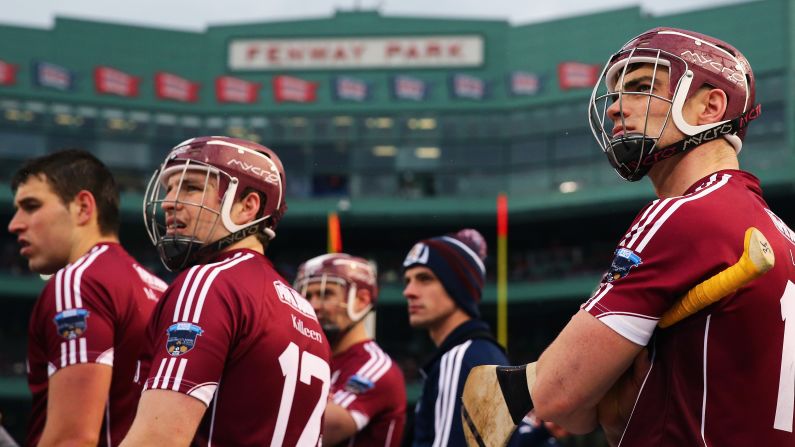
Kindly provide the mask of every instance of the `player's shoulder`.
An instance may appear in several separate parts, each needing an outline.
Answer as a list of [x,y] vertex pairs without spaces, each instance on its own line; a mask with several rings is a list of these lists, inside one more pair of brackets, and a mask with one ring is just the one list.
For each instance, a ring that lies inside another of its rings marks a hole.
[[747,200],[745,196],[738,191],[738,183],[732,179],[735,174],[728,172],[719,172],[706,177],[690,188],[684,195],[655,200],[642,209],[631,226],[620,241],[619,246],[635,253],[643,252],[648,246],[662,246],[668,249],[675,246],[685,248],[692,243],[698,243],[725,237],[727,232],[733,232],[734,221],[720,217],[726,215],[727,210],[737,205],[737,201]]

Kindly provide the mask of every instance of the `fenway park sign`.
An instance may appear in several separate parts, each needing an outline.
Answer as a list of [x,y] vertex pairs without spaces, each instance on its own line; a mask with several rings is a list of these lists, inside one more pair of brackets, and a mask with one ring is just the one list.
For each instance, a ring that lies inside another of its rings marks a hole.
[[237,39],[230,41],[228,48],[228,69],[241,71],[268,70],[407,68],[456,67],[474,67],[482,65],[484,56],[484,44],[482,36],[472,35],[460,35],[456,36],[439,36],[347,38],[297,39]]

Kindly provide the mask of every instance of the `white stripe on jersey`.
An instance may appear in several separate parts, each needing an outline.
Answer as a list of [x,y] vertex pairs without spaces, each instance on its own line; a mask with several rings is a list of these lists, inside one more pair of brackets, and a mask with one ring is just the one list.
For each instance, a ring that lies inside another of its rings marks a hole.
[[[232,257],[220,262],[196,266],[190,270],[181,288],[177,303],[174,310],[173,322],[187,322],[189,317],[195,299],[196,305],[192,319],[193,323],[198,323],[207,293],[208,293],[214,280],[221,271],[231,268],[244,261],[251,259],[255,256],[250,253],[244,255],[237,253]],[[196,300],[199,289],[198,300]]]
[[621,447],[621,444],[626,433],[627,428],[630,426],[633,415],[645,387],[645,385],[653,369],[656,356],[653,348],[649,350],[651,351],[650,358],[650,365],[648,370],[645,375],[642,383],[636,397],[631,411],[624,430],[618,443],[618,447]]
[[218,383],[210,382],[209,383],[205,383],[195,386],[189,390],[186,394],[196,398],[200,400],[205,403],[205,405],[209,406],[210,402],[213,398],[216,391],[219,385]]
[[64,270],[62,269],[56,273],[55,280],[55,296],[56,312],[59,313],[63,310],[62,295],[62,281]]
[[[169,359],[166,370],[162,378],[160,388],[167,390],[170,377],[177,359],[175,356]],[[157,388],[154,385],[153,388]]]
[[602,287],[603,288],[599,293],[590,298],[583,307],[585,311],[589,311],[597,304],[600,299],[606,295],[613,286],[613,284],[609,283]]
[[174,381],[173,386],[170,388],[175,391],[179,391],[179,387],[180,387],[185,368],[188,360],[185,358],[180,359],[176,375]]
[[71,365],[75,364],[77,360],[77,344],[75,339],[70,339],[68,342],[68,349],[69,363],[67,364]]
[[[651,240],[656,233],[669,218],[683,205],[691,201],[697,200],[706,196],[726,185],[731,177],[729,174],[721,174],[719,180],[717,177],[718,174],[714,174],[710,180],[710,185],[705,187],[697,192],[686,196],[675,198],[672,203],[659,219],[655,220],[652,226],[644,236],[641,242],[634,249],[637,253],[641,253]],[[633,242],[640,236],[640,232],[633,238]],[[632,244],[628,244],[627,248],[633,249]]]
[[598,319],[630,341],[641,346],[645,346],[648,342],[657,325],[659,318],[654,318],[644,315],[625,312],[608,312],[597,316]]
[[[648,207],[641,217],[626,235],[624,240],[618,245],[630,247],[637,241],[637,239],[643,231],[648,223],[653,221],[661,209],[665,208],[672,199],[670,197],[663,200],[657,199]],[[630,237],[632,238],[628,241],[627,241]]]
[[384,447],[389,447],[391,443],[392,437],[392,433],[393,433],[396,422],[394,418],[390,423],[390,425],[387,433],[385,445]]
[[708,359],[707,354],[709,334],[711,318],[711,314],[707,316],[704,330],[703,353],[703,396],[702,403],[701,426],[701,436],[705,446],[708,446],[705,437],[705,419],[706,415],[707,393],[708,386],[707,379],[708,378],[707,371],[707,363]]
[[[71,265],[66,266],[58,271],[55,276],[55,307],[57,313],[74,308],[79,308],[83,307],[81,289],[80,291],[82,277],[87,268],[103,253],[110,247],[106,245],[99,245],[94,247],[86,254],[81,257]],[[73,339],[61,343],[61,368],[74,364],[88,362],[87,347],[87,341],[85,337],[79,337],[77,341]]]
[[196,265],[198,266],[191,267],[186,276],[186,278],[181,287],[175,307],[172,321],[175,322],[181,321],[178,318],[180,309],[184,298],[185,293],[191,283],[191,281],[196,271],[202,267],[201,265]]
[[453,414],[457,398],[457,391],[462,361],[467,349],[471,344],[473,340],[469,340],[453,348],[442,356],[438,385],[439,391],[436,401],[435,410],[435,433],[433,447],[440,447],[447,446],[449,439],[453,418],[461,416]]
[[81,337],[79,340],[79,357],[80,363],[86,363],[88,362],[87,355],[87,346],[85,337]]
[[[378,381],[392,366],[392,359],[385,353],[381,349],[375,342],[371,341],[364,345],[364,349],[370,354],[370,358],[354,375],[367,379],[374,383]],[[346,409],[357,397],[357,394],[348,391],[343,388],[334,393],[332,401]]]
[[109,249],[109,245],[95,246],[90,252],[89,256],[86,259],[75,271],[73,284],[73,288],[75,307],[80,309],[82,306],[82,296],[80,287],[83,274],[90,265],[95,262],[98,257]]
[[[96,360],[96,363],[100,364],[104,364],[112,367],[114,360],[114,349],[115,348],[111,347],[99,355]],[[138,368],[140,368],[140,360],[138,363]],[[137,382],[137,379],[133,381]]]
[[160,364],[151,388],[153,389],[158,388],[158,385],[164,368],[166,363],[166,362],[171,359],[165,358],[163,358]]
[[233,259],[233,260],[223,265],[216,268],[209,274],[202,290],[191,321],[196,324],[199,322],[204,303],[212,283],[220,272],[231,268],[241,263],[254,257],[254,255],[250,253],[243,256],[238,257],[239,253]]

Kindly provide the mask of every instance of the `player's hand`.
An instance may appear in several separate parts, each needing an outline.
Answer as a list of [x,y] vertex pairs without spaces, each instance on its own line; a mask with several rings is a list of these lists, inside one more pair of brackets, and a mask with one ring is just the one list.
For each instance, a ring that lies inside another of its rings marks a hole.
[[617,445],[626,426],[644,379],[650,367],[650,363],[647,349],[643,348],[638,354],[630,367],[613,386],[601,400],[597,408],[599,422],[602,427],[608,442],[612,446]]

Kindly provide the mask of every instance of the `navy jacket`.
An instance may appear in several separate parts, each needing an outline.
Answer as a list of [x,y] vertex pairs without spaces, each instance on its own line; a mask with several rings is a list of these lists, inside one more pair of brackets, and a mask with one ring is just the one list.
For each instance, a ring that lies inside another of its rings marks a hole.
[[416,407],[414,438],[413,446],[431,446],[435,447],[454,446],[466,446],[461,419],[461,397],[466,379],[471,369],[476,366],[487,364],[507,365],[508,361],[503,350],[492,336],[488,324],[479,320],[469,320],[453,330],[441,344],[431,359],[421,370],[424,379],[423,390]]

